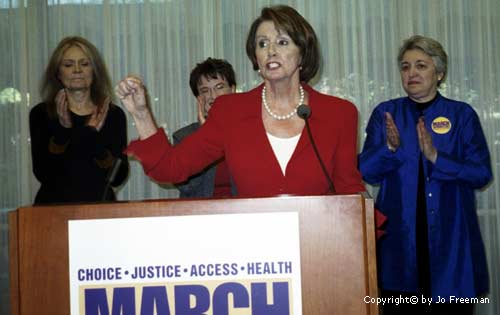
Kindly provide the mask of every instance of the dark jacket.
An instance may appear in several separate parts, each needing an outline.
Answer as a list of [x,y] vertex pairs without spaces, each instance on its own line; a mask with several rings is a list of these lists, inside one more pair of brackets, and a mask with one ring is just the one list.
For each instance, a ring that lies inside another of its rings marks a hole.
[[[209,198],[213,196],[216,171],[216,164],[211,164],[201,172],[190,177],[186,182],[176,185],[180,192],[180,198]],[[173,139],[174,145],[180,143],[183,139],[199,129],[200,125],[197,121],[176,131],[173,135]]]

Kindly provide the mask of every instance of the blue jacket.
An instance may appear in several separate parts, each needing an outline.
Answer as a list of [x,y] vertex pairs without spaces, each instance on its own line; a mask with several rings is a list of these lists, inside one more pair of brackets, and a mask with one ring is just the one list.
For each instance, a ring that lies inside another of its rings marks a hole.
[[[476,297],[488,291],[488,275],[484,249],[477,218],[474,190],[485,186],[492,178],[490,157],[486,141],[477,115],[470,105],[438,95],[434,103],[424,110],[425,126],[432,136],[433,143],[439,153],[435,165],[428,161],[424,162],[425,185],[432,296]],[[412,292],[418,292],[416,248],[416,206],[420,152],[417,138],[416,125],[418,117],[416,105],[409,98],[405,97],[381,103],[374,109],[366,129],[366,138],[362,152],[359,157],[359,167],[366,183],[381,185],[375,206],[387,216],[386,235],[379,241],[377,250],[379,284],[381,289]],[[391,113],[399,130],[401,145],[394,153],[388,149],[386,143],[385,112]]]

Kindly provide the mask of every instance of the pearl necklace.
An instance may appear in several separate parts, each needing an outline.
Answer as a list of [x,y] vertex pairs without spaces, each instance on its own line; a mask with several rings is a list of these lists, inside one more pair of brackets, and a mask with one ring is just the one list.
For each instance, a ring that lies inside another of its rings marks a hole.
[[268,114],[272,117],[277,120],[286,120],[291,118],[296,114],[297,110],[298,107],[303,103],[304,99],[304,91],[301,85],[299,85],[299,89],[300,97],[299,102],[295,108],[289,113],[286,115],[279,115],[275,113],[272,111],[267,103],[266,96],[266,87],[264,86],[262,90],[262,102]]

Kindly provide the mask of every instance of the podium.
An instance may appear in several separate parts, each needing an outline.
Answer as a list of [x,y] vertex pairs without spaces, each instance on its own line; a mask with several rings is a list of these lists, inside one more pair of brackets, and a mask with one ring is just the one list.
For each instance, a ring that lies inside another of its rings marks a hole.
[[240,198],[203,200],[157,200],[134,202],[59,205],[23,207],[9,213],[9,242],[11,305],[11,315],[31,315],[38,314],[65,315],[70,314],[68,242],[68,220],[142,217],[200,215],[235,213],[292,212],[298,212],[299,221],[302,298],[302,315],[344,315],[379,314],[376,304],[367,303],[368,297],[377,298],[377,288],[375,246],[375,230],[373,201],[360,195],[331,195],[327,196],[291,196],[244,199]]

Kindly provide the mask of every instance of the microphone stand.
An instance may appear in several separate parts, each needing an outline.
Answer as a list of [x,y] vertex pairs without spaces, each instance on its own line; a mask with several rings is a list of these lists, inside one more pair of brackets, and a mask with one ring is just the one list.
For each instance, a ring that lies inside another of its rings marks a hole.
[[108,175],[106,178],[106,183],[101,200],[102,201],[106,201],[111,188],[111,184],[114,180],[117,174],[122,162],[122,158],[116,158],[114,162],[113,163],[112,167],[108,173]]
[[297,112],[298,116],[304,119],[308,136],[316,156],[320,164],[322,170],[327,181],[329,188],[329,192],[331,193],[335,193],[335,190],[334,185],[330,177],[322,160],[312,135],[309,124],[308,119],[311,114],[311,110],[309,106],[304,104],[302,104],[297,108]]

